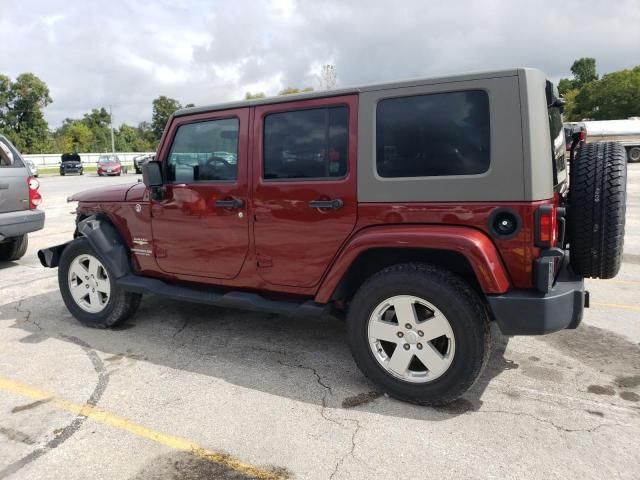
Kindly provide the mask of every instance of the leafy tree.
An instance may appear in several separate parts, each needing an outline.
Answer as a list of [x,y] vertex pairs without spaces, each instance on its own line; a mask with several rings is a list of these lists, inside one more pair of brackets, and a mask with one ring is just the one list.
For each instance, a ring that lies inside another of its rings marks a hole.
[[171,115],[177,110],[181,108],[181,104],[175,99],[163,95],[153,100],[153,107],[152,120],[151,124],[155,140],[159,141],[163,133],[165,127]]
[[245,94],[245,100],[258,99],[266,98],[266,96],[264,92],[257,92],[253,93],[248,91]]
[[640,65],[630,70],[626,69],[604,75],[600,80],[590,82],[582,87],[576,95],[573,115],[579,119],[588,118],[596,120],[617,119],[622,119],[634,116],[640,116]]
[[584,57],[574,61],[571,67],[571,71],[573,75],[573,79],[568,79],[564,78],[559,80],[558,87],[559,93],[564,96],[569,90],[579,89],[592,82],[598,79],[596,68],[596,61],[594,58]]
[[45,150],[50,142],[47,122],[44,118],[42,109],[52,102],[47,84],[32,73],[23,73],[12,82],[6,75],[0,75],[0,127],[16,146],[21,151],[25,153],[38,153]]
[[313,87],[306,87],[302,89],[290,87],[286,87],[285,89],[281,90],[278,94],[279,96],[286,95],[302,93],[310,92],[314,91]]
[[92,131],[93,140],[88,151],[99,152],[104,152],[111,151],[111,133],[110,129],[111,121],[111,116],[105,108],[98,109],[94,108],[88,113],[84,114],[82,122],[85,125]]
[[590,58],[584,57],[574,61],[572,65],[571,70],[574,76],[574,88],[580,88],[589,83],[598,79],[598,76],[596,70],[596,62],[595,58]]
[[62,136],[62,146],[64,152],[85,152],[92,151],[93,134],[90,128],[83,121],[74,121],[67,125]]
[[143,137],[140,133],[139,129],[125,124],[122,124],[119,129],[115,133],[115,145],[117,151],[134,152],[145,152],[152,151],[153,149],[151,142]]

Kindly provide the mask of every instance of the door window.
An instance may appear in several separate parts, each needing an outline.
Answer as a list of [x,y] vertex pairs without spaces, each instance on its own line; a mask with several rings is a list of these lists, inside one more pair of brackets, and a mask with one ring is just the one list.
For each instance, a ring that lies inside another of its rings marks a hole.
[[186,183],[205,181],[235,181],[237,177],[239,118],[228,118],[181,125],[176,132],[167,162],[167,178],[169,182]]
[[265,180],[298,179],[333,179],[344,178],[347,172],[348,158],[348,108],[343,106],[326,108],[318,108],[269,114],[264,121],[264,154],[263,175]]

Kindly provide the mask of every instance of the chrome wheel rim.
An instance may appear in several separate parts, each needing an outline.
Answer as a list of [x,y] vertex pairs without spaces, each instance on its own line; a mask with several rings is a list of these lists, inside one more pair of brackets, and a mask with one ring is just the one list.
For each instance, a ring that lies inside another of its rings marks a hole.
[[69,290],[74,301],[80,308],[89,313],[99,313],[107,306],[110,296],[110,284],[107,272],[103,264],[94,255],[82,254],[72,260],[68,273],[68,284]]
[[451,366],[455,353],[455,340],[451,326],[445,315],[431,303],[419,297],[407,295],[400,295],[386,299],[374,308],[368,323],[368,339],[372,354],[382,368],[388,373],[397,378],[410,383],[428,383],[442,376]]

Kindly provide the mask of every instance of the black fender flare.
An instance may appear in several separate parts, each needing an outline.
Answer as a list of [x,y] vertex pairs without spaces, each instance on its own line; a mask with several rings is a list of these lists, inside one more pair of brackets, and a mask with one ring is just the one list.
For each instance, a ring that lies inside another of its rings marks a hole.
[[[128,247],[115,227],[108,220],[94,214],[77,223],[77,231],[80,236],[86,239],[112,275],[116,278],[120,278],[132,272]],[[57,267],[64,250],[72,241],[44,249],[38,251],[38,256],[42,265],[51,268]]]

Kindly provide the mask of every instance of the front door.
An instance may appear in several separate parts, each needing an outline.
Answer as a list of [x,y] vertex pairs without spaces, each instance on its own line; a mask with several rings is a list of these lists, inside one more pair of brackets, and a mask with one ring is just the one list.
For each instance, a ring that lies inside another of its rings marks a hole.
[[253,133],[254,217],[255,248],[259,275],[268,283],[302,287],[311,287],[318,284],[330,263],[355,226],[357,215],[356,178],[357,96],[351,95],[256,107]]
[[192,117],[178,117],[173,121],[167,134],[170,144],[160,155],[166,180],[164,199],[152,203],[152,224],[154,251],[159,267],[166,272],[189,275],[227,279],[237,276],[248,253],[249,237],[247,212],[248,192],[248,168],[247,159],[249,108],[202,114]]

